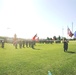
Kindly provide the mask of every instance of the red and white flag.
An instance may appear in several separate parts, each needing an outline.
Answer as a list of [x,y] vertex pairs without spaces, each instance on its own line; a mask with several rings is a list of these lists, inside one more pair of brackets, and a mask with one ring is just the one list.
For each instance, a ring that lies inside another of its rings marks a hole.
[[14,34],[13,42],[14,46],[17,42],[17,36],[18,35]]
[[32,40],[36,40],[37,34],[35,34],[33,38],[32,39]]
[[36,39],[37,43],[39,41],[39,37],[37,37]]
[[73,35],[72,31],[68,28],[67,29],[67,33],[71,38]]

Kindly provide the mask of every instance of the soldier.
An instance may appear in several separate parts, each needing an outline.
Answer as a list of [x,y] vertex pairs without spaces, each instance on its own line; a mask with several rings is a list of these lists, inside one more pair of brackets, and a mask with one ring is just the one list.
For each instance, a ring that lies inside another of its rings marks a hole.
[[29,39],[28,43],[29,47],[31,47],[31,43],[32,43]]
[[2,40],[2,48],[4,48],[4,40]]
[[23,48],[25,48],[25,41],[23,39],[22,44],[23,42]]
[[37,35],[36,33],[32,39],[31,47],[34,49],[34,45],[36,45],[36,39]]
[[22,41],[20,39],[19,43],[19,47],[22,48]]
[[15,43],[13,43],[16,49],[17,49],[17,41],[17,40],[13,42]]
[[34,49],[35,42],[33,40],[31,43],[31,47]]
[[28,40],[26,40],[26,46],[27,48],[29,43]]
[[68,42],[65,38],[63,42],[64,44],[63,49],[64,47],[64,52],[68,50]]

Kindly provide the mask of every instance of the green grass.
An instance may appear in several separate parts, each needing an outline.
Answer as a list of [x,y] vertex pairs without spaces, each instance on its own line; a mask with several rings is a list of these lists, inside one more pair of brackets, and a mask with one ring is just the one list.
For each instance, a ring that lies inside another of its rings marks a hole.
[[15,49],[14,46],[11,44],[5,44],[5,48],[3,50],[0,46],[0,75],[48,75],[48,71],[51,71],[52,75],[76,75],[76,41],[72,42],[69,42],[69,47],[68,52],[64,52],[63,50],[63,46],[62,42],[61,44],[36,44],[35,49],[29,48],[25,48],[27,47],[20,49],[21,48]]

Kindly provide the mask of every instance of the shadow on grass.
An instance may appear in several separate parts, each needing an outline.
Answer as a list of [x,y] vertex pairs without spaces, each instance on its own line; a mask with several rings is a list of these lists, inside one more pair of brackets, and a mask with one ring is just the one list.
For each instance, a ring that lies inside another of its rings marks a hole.
[[39,50],[41,49],[35,48],[31,48],[35,50]]
[[70,51],[66,51],[66,53],[68,53],[75,54],[76,52]]
[[1,48],[2,50],[6,50],[6,48]]

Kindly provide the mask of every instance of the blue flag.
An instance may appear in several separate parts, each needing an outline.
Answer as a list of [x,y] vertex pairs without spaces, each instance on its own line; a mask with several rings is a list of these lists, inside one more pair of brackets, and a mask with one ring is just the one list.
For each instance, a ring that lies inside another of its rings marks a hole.
[[74,38],[76,38],[76,30],[74,33]]

